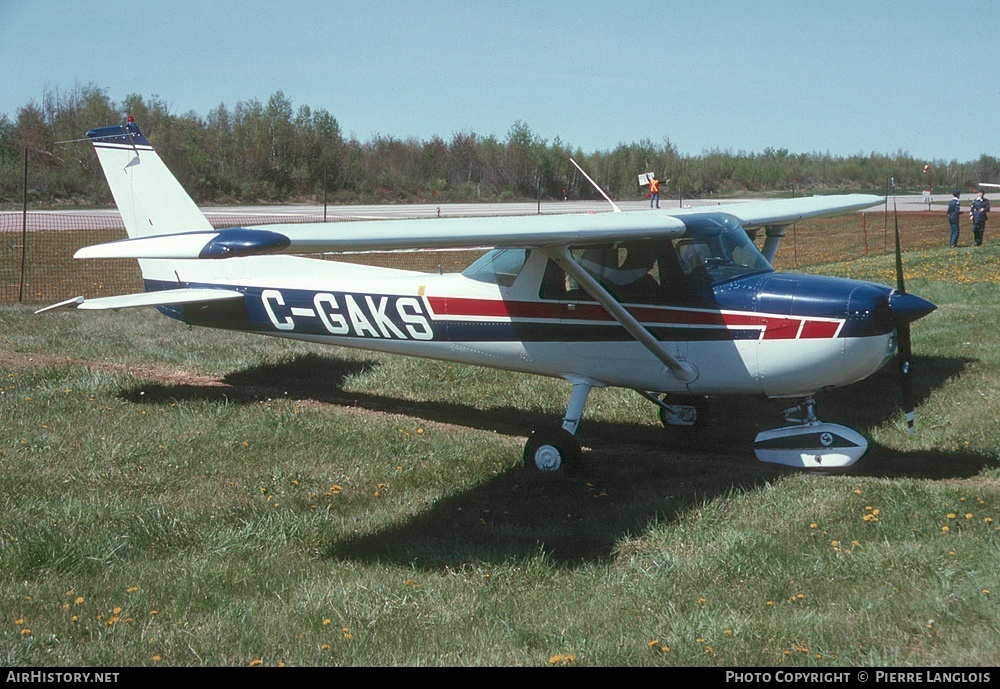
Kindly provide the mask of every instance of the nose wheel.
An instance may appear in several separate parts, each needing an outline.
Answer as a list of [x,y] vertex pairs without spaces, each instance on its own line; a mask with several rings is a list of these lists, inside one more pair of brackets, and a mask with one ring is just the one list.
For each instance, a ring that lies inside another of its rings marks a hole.
[[589,392],[593,385],[593,381],[577,379],[573,381],[573,387],[566,414],[563,419],[561,428],[536,430],[531,435],[526,444],[523,457],[526,468],[544,473],[553,473],[564,469],[579,460],[581,452],[580,444],[575,436]]
[[579,460],[580,454],[580,446],[576,438],[570,432],[563,429],[538,430],[530,436],[526,444],[524,452],[524,462],[527,469],[546,473],[554,473]]

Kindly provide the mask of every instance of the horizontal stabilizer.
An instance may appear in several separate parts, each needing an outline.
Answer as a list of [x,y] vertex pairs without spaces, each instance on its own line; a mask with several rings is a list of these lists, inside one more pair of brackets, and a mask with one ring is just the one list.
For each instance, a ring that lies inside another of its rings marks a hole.
[[40,309],[36,313],[62,308],[85,310],[112,310],[141,307],[179,305],[240,299],[244,297],[243,293],[234,290],[183,288],[166,290],[92,299],[88,300],[81,296]]

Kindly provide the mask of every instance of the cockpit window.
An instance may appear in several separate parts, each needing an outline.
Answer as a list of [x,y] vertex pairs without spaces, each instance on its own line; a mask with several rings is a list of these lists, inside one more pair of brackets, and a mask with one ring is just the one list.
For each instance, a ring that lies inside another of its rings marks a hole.
[[[771,266],[753,243],[736,217],[720,213],[706,213],[681,216],[688,230],[682,236],[669,239],[630,241],[602,245],[571,248],[572,257],[619,301],[637,303],[682,303],[699,288],[753,274],[771,271]],[[548,299],[593,301],[585,291],[551,259],[547,264],[540,292],[542,298]]]
[[511,286],[514,282],[524,265],[531,250],[527,249],[494,249],[481,257],[467,268],[462,274],[467,278],[481,282],[497,284],[501,286]]

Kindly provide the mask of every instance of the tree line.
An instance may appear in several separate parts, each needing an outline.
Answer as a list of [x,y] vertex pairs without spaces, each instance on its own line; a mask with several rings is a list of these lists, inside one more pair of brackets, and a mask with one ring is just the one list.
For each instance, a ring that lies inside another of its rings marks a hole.
[[69,92],[45,91],[41,100],[19,108],[13,119],[0,113],[0,207],[19,207],[24,193],[25,156],[28,170],[27,196],[32,206],[109,204],[111,199],[97,160],[82,136],[87,129],[123,121],[131,114],[180,182],[200,204],[291,202],[369,203],[495,201],[527,199],[596,199],[600,196],[570,162],[571,157],[614,199],[641,198],[637,175],[653,171],[662,179],[671,178],[666,193],[672,198],[755,193],[808,194],[832,190],[884,191],[891,177],[899,190],[916,191],[933,181],[935,191],[966,190],[981,180],[1000,180],[1000,159],[986,155],[970,162],[918,160],[904,151],[836,156],[825,153],[798,153],[772,148],[757,152],[712,149],[697,155],[682,155],[669,139],[618,144],[614,149],[585,152],[560,139],[544,140],[522,121],[514,122],[503,138],[463,131],[424,140],[380,134],[365,142],[345,135],[333,113],[303,105],[296,108],[280,90],[263,102],[253,99],[228,107],[223,103],[204,116],[192,112],[176,115],[163,99],[132,94],[117,106],[103,89],[89,84]]

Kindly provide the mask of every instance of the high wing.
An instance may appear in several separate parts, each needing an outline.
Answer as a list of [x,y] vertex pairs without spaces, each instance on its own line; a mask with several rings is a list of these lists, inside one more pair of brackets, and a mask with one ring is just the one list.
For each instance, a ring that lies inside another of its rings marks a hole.
[[837,215],[849,212],[862,210],[885,203],[885,197],[866,194],[846,194],[848,195],[818,196],[771,200],[751,201],[681,210],[672,214],[676,216],[710,211],[726,213],[737,217],[746,230],[772,225],[788,225],[799,221]]
[[387,220],[302,224],[280,224],[233,228],[215,231],[149,236],[86,247],[77,252],[76,258],[167,258],[171,259],[224,258],[253,255],[325,253],[329,252],[425,249],[455,249],[479,247],[538,247],[609,241],[680,236],[686,230],[683,222],[671,216],[627,213],[597,213],[593,214],[509,217]]
[[145,236],[82,248],[75,254],[76,258],[211,259],[280,254],[301,254],[358,251],[385,251],[415,249],[456,249],[478,247],[540,248],[609,242],[678,237],[686,231],[683,216],[708,212],[732,214],[748,229],[774,225],[786,225],[802,220],[860,210],[884,203],[883,196],[852,194],[747,202],[672,211],[642,211],[509,217],[389,220],[303,224],[278,224]]

